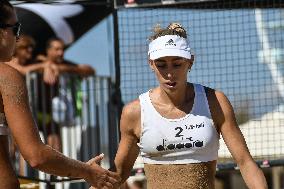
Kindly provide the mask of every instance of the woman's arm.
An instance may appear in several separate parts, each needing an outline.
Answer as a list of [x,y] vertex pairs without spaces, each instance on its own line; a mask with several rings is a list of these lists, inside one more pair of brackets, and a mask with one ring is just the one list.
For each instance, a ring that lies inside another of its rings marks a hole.
[[232,106],[226,96],[221,92],[216,91],[212,91],[213,100],[215,99],[211,108],[212,113],[214,121],[217,125],[228,148],[239,167],[244,180],[247,185],[250,189],[267,189],[268,187],[263,173],[259,167],[257,166],[249,152],[244,138],[237,124]]
[[6,65],[1,65],[0,70],[1,75],[0,86],[1,95],[3,100],[4,110],[9,127],[13,136],[14,137],[23,156],[29,163],[33,167],[48,173],[56,175],[63,176],[83,178],[91,184],[95,186],[101,186],[103,185],[111,187],[112,183],[117,182],[117,175],[103,169],[95,164],[91,166],[79,161],[68,158],[44,144],[41,141],[30,110],[29,108],[27,92],[22,76],[14,69]]
[[[140,136],[140,115],[141,115],[140,111],[140,107],[139,100],[135,100],[124,107],[121,115],[120,126],[121,138],[116,156],[114,162],[114,167],[111,167],[110,169],[117,172],[121,179],[119,186],[120,185],[124,184],[128,177],[129,177],[134,164],[138,156],[139,152],[139,148],[137,144],[139,140]],[[96,189],[95,187],[91,187],[90,189]],[[94,160],[91,161],[96,163],[98,163]]]
[[118,150],[115,159],[115,166],[116,170],[119,174],[122,179],[121,183],[125,182],[126,180],[130,175],[131,171],[139,153],[139,148],[137,144],[139,142],[140,134],[140,123],[141,125],[140,117],[141,113],[140,112],[140,107],[139,100],[135,100],[129,104],[124,107],[122,113],[120,122],[120,126],[121,138]]

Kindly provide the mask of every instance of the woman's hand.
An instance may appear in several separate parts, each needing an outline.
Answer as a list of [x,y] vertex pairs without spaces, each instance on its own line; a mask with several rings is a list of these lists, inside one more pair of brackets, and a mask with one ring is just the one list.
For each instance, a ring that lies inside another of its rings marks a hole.
[[[95,179],[95,180],[97,184],[95,185],[91,185],[93,186],[89,188],[91,189],[105,189],[110,188],[115,189],[113,188],[118,188],[118,184],[119,184],[121,179],[120,178],[117,173],[116,173],[109,171],[103,169],[97,164],[100,164],[101,160],[104,158],[104,154],[100,154],[100,155],[93,158],[87,162],[87,164],[92,166],[96,171],[94,172],[100,173],[98,174],[102,173],[99,177]],[[99,169],[97,168],[101,168]],[[91,183],[90,181],[89,183]]]

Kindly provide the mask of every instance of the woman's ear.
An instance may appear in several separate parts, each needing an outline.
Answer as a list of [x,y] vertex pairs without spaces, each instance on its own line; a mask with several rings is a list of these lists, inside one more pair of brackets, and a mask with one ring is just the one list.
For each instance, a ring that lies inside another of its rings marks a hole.
[[195,56],[192,54],[191,57],[192,65],[194,62]]
[[148,63],[150,67],[152,70],[153,72],[154,70],[154,60],[148,59]]
[[189,61],[189,69],[191,69],[191,68],[194,63],[194,55],[191,55],[191,59]]

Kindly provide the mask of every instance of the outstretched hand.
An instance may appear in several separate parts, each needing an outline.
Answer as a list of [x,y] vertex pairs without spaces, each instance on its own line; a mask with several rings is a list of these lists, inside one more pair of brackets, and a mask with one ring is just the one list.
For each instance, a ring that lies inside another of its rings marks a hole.
[[118,188],[119,183],[121,179],[120,178],[118,174],[104,169],[99,166],[98,164],[100,163],[104,156],[102,153],[101,155],[97,156],[94,158],[88,161],[87,164],[91,166],[93,171],[92,170],[92,174],[89,176],[91,177],[85,180],[92,185],[92,188],[101,189],[111,189]]
[[102,152],[100,155],[93,158],[88,161],[87,164],[90,165],[95,164],[93,163],[100,165],[100,164],[104,157],[104,155]]

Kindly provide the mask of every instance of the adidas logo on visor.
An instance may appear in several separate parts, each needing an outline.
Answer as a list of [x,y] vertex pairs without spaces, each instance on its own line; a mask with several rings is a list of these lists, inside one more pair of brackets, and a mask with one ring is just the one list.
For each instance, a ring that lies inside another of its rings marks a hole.
[[171,39],[165,43],[165,46],[176,46],[175,41],[174,43],[173,39]]

